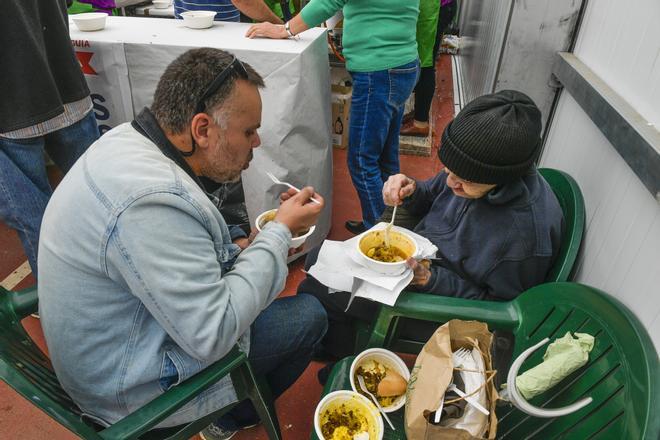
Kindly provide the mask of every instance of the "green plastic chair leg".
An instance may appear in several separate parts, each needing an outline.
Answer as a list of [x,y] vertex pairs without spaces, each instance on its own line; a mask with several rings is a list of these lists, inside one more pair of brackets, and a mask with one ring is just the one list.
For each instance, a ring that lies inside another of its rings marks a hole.
[[268,435],[269,439],[274,440],[280,440],[282,437],[274,405],[273,400],[270,395],[265,395],[269,387],[257,385],[258,380],[251,371],[249,364],[244,364],[240,367],[232,372],[232,380],[240,396],[242,394],[251,400]]

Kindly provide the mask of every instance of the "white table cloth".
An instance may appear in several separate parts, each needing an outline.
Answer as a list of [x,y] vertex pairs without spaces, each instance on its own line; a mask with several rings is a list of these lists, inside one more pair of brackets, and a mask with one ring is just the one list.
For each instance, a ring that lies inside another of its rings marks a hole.
[[263,104],[260,148],[256,149],[250,168],[244,172],[243,177],[248,213],[253,222],[262,211],[278,206],[278,194],[286,188],[273,186],[263,172],[268,171],[298,187],[313,185],[326,201],[326,206],[314,235],[307,240],[306,248],[320,244],[330,229],[332,198],[332,154],[330,120],[330,89],[328,56],[324,29],[315,28],[302,33],[299,39],[284,40],[248,39],[243,36],[250,24],[217,22],[210,29],[196,30],[185,28],[181,20],[129,17],[108,17],[106,29],[95,32],[82,32],[70,25],[71,39],[91,90],[97,118],[104,131],[129,120],[145,106],[150,106],[157,82],[167,65],[179,55],[193,47],[213,47],[229,51],[255,68],[264,78],[266,86],[261,92]]

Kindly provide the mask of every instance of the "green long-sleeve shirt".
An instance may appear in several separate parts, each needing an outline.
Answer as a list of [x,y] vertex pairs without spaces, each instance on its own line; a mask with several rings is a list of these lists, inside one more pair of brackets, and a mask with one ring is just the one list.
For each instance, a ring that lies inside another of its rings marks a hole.
[[326,20],[343,8],[344,19],[343,36],[343,52],[348,70],[359,72],[377,71],[395,67],[414,61],[417,57],[416,26],[419,13],[419,0],[313,0],[301,10],[302,19],[310,27],[315,26]]

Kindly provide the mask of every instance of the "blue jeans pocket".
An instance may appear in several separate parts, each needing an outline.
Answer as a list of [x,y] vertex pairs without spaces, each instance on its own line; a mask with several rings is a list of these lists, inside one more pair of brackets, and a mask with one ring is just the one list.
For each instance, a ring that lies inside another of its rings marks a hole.
[[180,383],[180,377],[179,372],[173,360],[174,355],[171,351],[166,351],[163,355],[163,359],[161,369],[159,384],[163,392],[168,391],[171,387]]
[[387,69],[390,74],[405,74],[416,73],[419,68],[419,60],[416,60],[394,68]]

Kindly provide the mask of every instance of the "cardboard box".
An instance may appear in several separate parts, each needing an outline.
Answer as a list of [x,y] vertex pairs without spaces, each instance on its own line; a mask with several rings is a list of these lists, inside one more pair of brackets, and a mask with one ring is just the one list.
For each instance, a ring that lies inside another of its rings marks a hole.
[[331,123],[332,133],[332,141],[334,147],[344,149],[348,147],[348,136],[350,120],[350,109],[352,89],[350,86],[331,85],[332,95],[332,119]]

